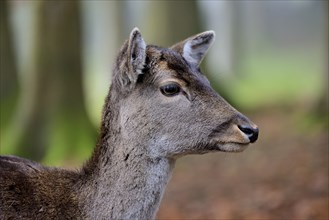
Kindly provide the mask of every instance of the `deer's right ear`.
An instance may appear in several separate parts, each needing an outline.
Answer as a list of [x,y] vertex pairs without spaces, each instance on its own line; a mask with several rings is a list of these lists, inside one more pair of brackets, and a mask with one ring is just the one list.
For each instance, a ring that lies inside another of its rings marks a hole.
[[130,36],[123,46],[117,58],[116,64],[114,70],[114,79],[121,85],[124,90],[131,90],[135,85],[140,74],[143,74],[143,70],[145,65],[146,55],[146,44],[144,41],[138,28],[134,28],[130,34]]

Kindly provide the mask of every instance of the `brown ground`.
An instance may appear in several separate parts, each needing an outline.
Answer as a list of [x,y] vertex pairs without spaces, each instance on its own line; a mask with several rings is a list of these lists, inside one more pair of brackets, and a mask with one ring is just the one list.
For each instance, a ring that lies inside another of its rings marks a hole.
[[218,153],[192,156],[188,156],[179,160],[176,165],[172,179],[168,186],[158,213],[159,219],[278,219],[329,219],[328,210],[328,129],[320,128],[316,126],[303,127],[301,122],[293,111],[274,111],[268,110],[251,117],[260,128],[260,140],[242,153],[235,154],[229,153]]

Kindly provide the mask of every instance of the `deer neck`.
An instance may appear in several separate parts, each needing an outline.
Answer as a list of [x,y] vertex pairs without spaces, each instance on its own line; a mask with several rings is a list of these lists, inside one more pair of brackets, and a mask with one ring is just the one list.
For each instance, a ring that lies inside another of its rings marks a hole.
[[[111,128],[101,128],[108,131],[106,133],[102,133],[102,137],[97,146],[93,156],[90,162],[85,170],[92,176],[87,184],[88,188],[87,202],[89,217],[93,219],[154,219],[166,186],[170,178],[175,162],[173,159],[151,157],[149,153],[146,149],[150,149],[147,141],[137,141],[132,137],[126,136],[120,128]],[[112,112],[112,119],[119,119],[118,114]],[[118,123],[112,121],[110,124],[114,125]]]

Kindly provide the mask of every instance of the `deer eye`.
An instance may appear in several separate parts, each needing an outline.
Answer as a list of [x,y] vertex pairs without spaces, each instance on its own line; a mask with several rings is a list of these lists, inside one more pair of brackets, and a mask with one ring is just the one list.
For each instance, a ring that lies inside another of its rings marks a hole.
[[181,89],[180,90],[180,86],[175,83],[170,83],[172,84],[168,84],[160,87],[160,90],[163,95],[170,97],[170,96],[174,96],[180,93]]

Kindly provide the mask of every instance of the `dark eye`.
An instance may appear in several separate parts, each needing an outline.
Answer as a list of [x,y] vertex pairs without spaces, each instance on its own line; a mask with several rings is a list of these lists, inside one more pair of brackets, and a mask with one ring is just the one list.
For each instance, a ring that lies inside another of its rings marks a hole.
[[180,86],[174,83],[170,83],[172,84],[168,84],[160,87],[160,90],[163,95],[168,96],[173,96],[179,94],[180,90]]

